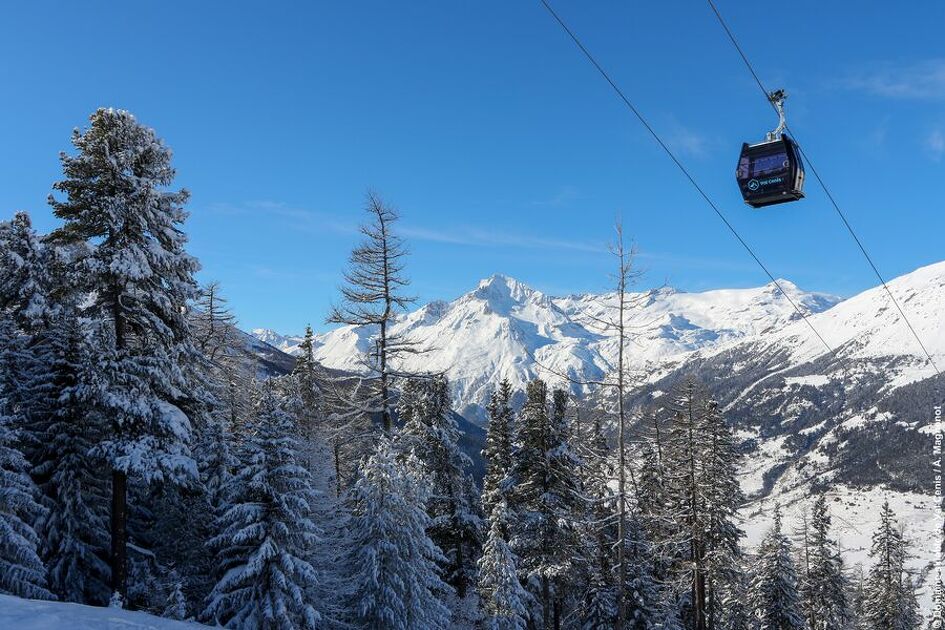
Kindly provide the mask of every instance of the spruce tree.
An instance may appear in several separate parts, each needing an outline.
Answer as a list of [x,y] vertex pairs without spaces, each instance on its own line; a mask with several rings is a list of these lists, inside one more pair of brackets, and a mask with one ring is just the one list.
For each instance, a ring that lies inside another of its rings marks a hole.
[[107,510],[107,488],[101,474],[102,460],[94,455],[94,447],[104,436],[105,421],[101,412],[102,384],[92,358],[92,343],[73,312],[66,311],[51,326],[45,348],[45,380],[52,386],[41,406],[48,419],[35,456],[34,475],[40,482],[44,503],[49,511],[38,522],[38,532],[42,540],[42,556],[49,569],[50,588],[60,600],[104,606],[109,600],[110,567],[107,562],[109,545]]
[[[586,585],[583,597],[582,630],[608,630],[616,625],[618,616],[616,575],[614,569],[614,548],[618,545],[617,501],[611,485],[616,475],[599,417],[595,417],[580,454],[582,459],[581,476],[582,489],[589,502],[585,516],[581,525]],[[626,601],[624,612],[626,616]]]
[[802,630],[805,626],[800,609],[796,570],[793,559],[790,541],[782,531],[782,525],[780,509],[776,507],[773,524],[759,546],[750,588],[752,608],[757,630]]
[[[0,593],[35,599],[52,599],[52,595],[47,589],[46,569],[38,554],[40,541],[32,524],[45,513],[38,501],[38,491],[28,473],[28,464],[18,446],[17,426],[22,423],[17,417],[17,410],[10,403],[9,391],[0,386]],[[0,316],[0,369],[4,369],[4,351],[13,338],[12,326],[7,318]]]
[[741,562],[741,550],[740,543],[743,533],[737,524],[738,511],[745,500],[737,476],[738,456],[734,433],[721,414],[715,401],[707,400],[703,404],[703,411],[699,428],[701,447],[701,472],[699,481],[703,488],[702,492],[705,528],[706,621],[707,627],[714,627],[724,605],[719,601],[726,585],[738,581]]
[[479,576],[478,589],[483,613],[485,617],[485,627],[491,630],[524,630],[527,626],[527,615],[529,596],[519,581],[514,555],[506,542],[503,524],[509,517],[506,503],[502,501],[493,508],[488,534],[479,563]]
[[518,426],[518,450],[510,477],[513,486],[511,506],[515,514],[510,541],[513,552],[519,557],[522,576],[541,605],[541,622],[547,627],[560,622],[564,612],[562,608],[567,584],[578,561],[571,552],[579,547],[579,524],[585,509],[577,475],[581,463],[571,447],[565,413],[567,395],[559,390],[555,392],[552,407],[549,411],[547,387],[542,380],[534,380],[527,386],[525,403]]
[[869,630],[915,630],[914,607],[915,595],[906,571],[907,547],[894,513],[886,500],[881,509],[879,526],[873,534],[870,552],[871,565],[866,581],[863,606],[863,615]]
[[48,298],[49,280],[47,276],[49,269],[49,254],[34,229],[29,214],[19,211],[9,222],[0,222],[0,310],[10,313],[17,328],[28,334],[36,333],[48,324],[54,307]]
[[446,628],[450,620],[450,611],[443,603],[451,589],[442,579],[440,566],[446,559],[427,534],[431,522],[425,508],[430,490],[426,480],[417,472],[421,465],[408,455],[405,462],[402,453],[385,437],[380,437],[374,452],[365,462],[353,491],[355,513],[351,526],[353,557],[350,564],[352,588],[351,610],[357,627],[368,629],[411,630],[415,628]]
[[512,466],[514,431],[512,410],[510,405],[511,393],[511,384],[506,380],[502,380],[491,396],[488,406],[489,421],[485,447],[482,454],[486,468],[486,473],[483,481],[482,500],[483,513],[489,518],[494,507],[503,500],[505,490],[504,485]]
[[415,379],[407,386],[399,408],[400,416],[404,423],[400,438],[401,443],[422,467],[421,473],[429,481],[430,493],[427,503],[427,511],[431,519],[429,530],[430,537],[443,553],[446,559],[444,575],[461,600],[466,596],[468,587],[475,577],[476,558],[481,544],[482,521],[479,514],[474,483],[468,471],[472,461],[458,448],[461,434],[451,409],[448,381],[445,376],[439,375],[429,379]]
[[225,491],[229,506],[218,519],[217,528],[220,533],[211,543],[216,552],[217,575],[221,576],[210,594],[204,617],[235,627],[284,628],[317,627],[320,617],[311,600],[311,592],[318,582],[316,572],[306,559],[308,549],[317,542],[317,528],[310,518],[312,493],[308,471],[298,464],[298,444],[292,419],[281,406],[270,384],[264,384],[255,404],[255,421],[245,437],[240,459],[240,470],[231,479]]
[[702,478],[705,468],[703,435],[706,394],[702,385],[692,378],[687,378],[675,391],[670,408],[673,418],[667,441],[665,466],[669,476],[665,484],[668,492],[669,514],[673,516],[670,528],[671,553],[675,556],[672,571],[682,597],[689,602],[688,620],[693,630],[705,630],[708,622],[708,558],[709,534],[708,489]]
[[83,245],[88,251],[74,263],[76,274],[89,298],[82,302],[82,316],[109,324],[110,334],[97,359],[106,382],[111,427],[101,447],[112,469],[111,557],[113,590],[125,594],[127,578],[128,474],[147,482],[184,481],[196,477],[196,468],[187,448],[191,425],[177,403],[192,394],[186,366],[196,360],[185,309],[198,292],[193,276],[199,265],[184,249],[187,240],[181,228],[188,214],[183,208],[188,192],[167,190],[175,177],[170,151],[152,131],[124,110],[99,109],[91,116],[88,130],[72,132],[76,155],[61,154],[64,178],[53,186],[65,199],[50,198],[50,204],[64,225],[52,235],[56,243]]
[[848,596],[849,586],[837,544],[830,536],[831,519],[828,511],[825,497],[821,494],[813,503],[805,534],[805,570],[801,578],[799,587],[803,609],[807,620],[808,630],[844,630],[850,627],[852,620],[852,612]]

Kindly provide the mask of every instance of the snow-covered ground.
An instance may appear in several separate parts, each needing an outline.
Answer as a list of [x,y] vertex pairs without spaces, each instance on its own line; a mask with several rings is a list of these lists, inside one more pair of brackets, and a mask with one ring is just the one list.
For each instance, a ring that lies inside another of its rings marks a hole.
[[196,624],[170,620],[145,613],[75,604],[22,599],[10,596],[0,595],[0,628],[7,630],[193,630],[204,626]]
[[[831,515],[834,536],[840,540],[846,566],[856,575],[857,564],[867,571],[871,563],[868,557],[872,535],[879,523],[879,508],[887,499],[902,528],[912,554],[908,564],[918,577],[924,581],[918,598],[923,611],[930,611],[932,607],[932,583],[935,579],[935,570],[931,566],[937,557],[937,543],[942,524],[942,517],[934,496],[914,493],[896,492],[880,487],[868,489],[856,489],[837,484],[827,495],[828,507]],[[781,505],[785,527],[788,532],[799,532],[805,510],[809,510],[811,503],[809,494],[803,486],[749,503],[742,512],[747,548],[755,548],[772,522],[775,505]],[[799,543],[799,535],[793,538]]]

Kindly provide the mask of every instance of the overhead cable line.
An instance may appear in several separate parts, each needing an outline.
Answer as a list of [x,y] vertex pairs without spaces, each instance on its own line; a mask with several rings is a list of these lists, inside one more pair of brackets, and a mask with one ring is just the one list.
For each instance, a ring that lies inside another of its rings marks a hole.
[[639,121],[679,169],[742,246],[749,254],[810,328],[830,354],[835,352],[811,322],[808,316],[783,288],[779,280],[777,279],[694,178],[689,171],[609,75],[576,35],[551,6],[547,0],[540,0],[544,7],[567,34],[588,60],[611,87],[629,110]]
[[[936,374],[942,375],[933,358],[910,321],[862,242],[808,155],[793,130],[786,126],[797,143],[803,158],[846,228],[854,240],[899,313],[903,321],[915,339]],[[777,111],[776,107],[769,97],[769,93],[746,54],[713,1],[707,0],[718,21],[762,92],[765,96],[765,100]]]

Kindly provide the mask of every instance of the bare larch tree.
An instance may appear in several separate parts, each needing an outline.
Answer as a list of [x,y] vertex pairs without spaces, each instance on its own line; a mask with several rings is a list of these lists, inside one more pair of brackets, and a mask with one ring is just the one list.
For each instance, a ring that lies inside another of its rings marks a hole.
[[415,351],[411,343],[391,333],[391,327],[398,311],[403,310],[416,299],[404,293],[410,282],[405,275],[405,262],[408,252],[403,240],[392,231],[393,224],[399,219],[398,213],[375,193],[370,191],[367,198],[366,211],[371,219],[358,229],[365,239],[349,255],[349,266],[344,273],[345,284],[340,289],[342,302],[332,307],[326,322],[349,325],[377,327],[377,335],[366,362],[368,371],[379,381],[379,400],[384,431],[392,430],[390,387],[393,374],[392,364],[400,355]]

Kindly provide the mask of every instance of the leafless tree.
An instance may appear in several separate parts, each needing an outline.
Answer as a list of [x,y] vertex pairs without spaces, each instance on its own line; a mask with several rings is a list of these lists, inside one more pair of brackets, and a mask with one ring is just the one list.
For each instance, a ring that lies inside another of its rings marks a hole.
[[589,321],[585,324],[603,334],[613,335],[617,341],[617,360],[608,377],[599,381],[576,379],[569,375],[559,373],[539,364],[540,368],[550,372],[574,384],[610,389],[616,393],[617,449],[617,482],[618,486],[617,507],[617,598],[618,616],[616,628],[620,630],[626,626],[627,613],[625,540],[627,532],[628,510],[627,502],[628,490],[628,474],[632,474],[627,464],[627,450],[628,446],[626,396],[633,379],[629,372],[627,363],[628,345],[634,341],[635,331],[640,327],[640,323],[634,322],[631,313],[635,305],[633,296],[627,291],[637,280],[642,272],[635,268],[635,250],[632,246],[628,249],[625,244],[622,223],[618,220],[615,224],[615,238],[609,249],[616,261],[616,270],[611,277],[615,292],[616,304],[603,304],[603,313],[587,315]]
[[391,379],[395,374],[393,366],[400,356],[418,351],[413,343],[391,333],[391,327],[398,311],[402,311],[416,299],[405,292],[410,283],[405,274],[407,249],[403,241],[392,229],[399,216],[396,210],[382,200],[376,193],[369,192],[365,211],[370,215],[370,221],[360,226],[360,232],[365,240],[351,252],[348,267],[344,274],[345,285],[340,288],[341,303],[332,307],[326,322],[347,325],[377,327],[378,332],[366,361],[367,372],[379,381],[379,406],[385,431],[392,430],[391,401]]

